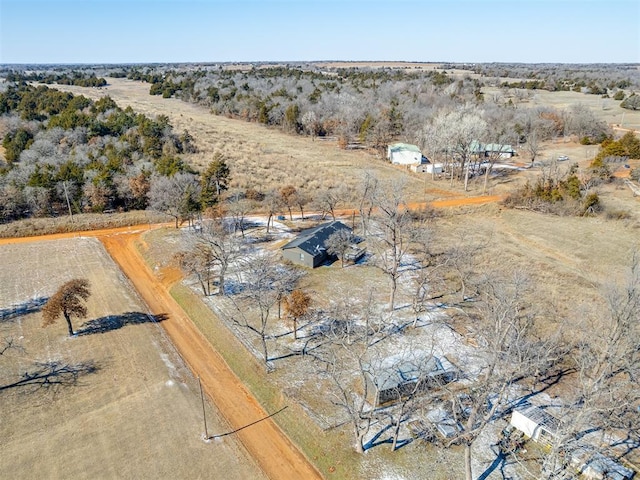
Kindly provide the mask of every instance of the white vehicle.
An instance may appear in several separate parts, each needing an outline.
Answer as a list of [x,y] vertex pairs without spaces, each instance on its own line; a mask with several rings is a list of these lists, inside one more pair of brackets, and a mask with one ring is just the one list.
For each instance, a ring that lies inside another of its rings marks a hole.
[[558,156],[557,160],[560,161],[565,161],[569,160],[569,157],[565,155],[562,155]]

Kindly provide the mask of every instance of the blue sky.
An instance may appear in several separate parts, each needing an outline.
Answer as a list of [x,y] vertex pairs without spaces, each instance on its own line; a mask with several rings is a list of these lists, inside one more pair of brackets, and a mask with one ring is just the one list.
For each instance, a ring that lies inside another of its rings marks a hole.
[[360,60],[487,62],[640,63],[640,0],[521,0],[501,1],[475,0],[344,0],[340,1],[294,0],[19,0],[0,0],[0,63],[99,63]]

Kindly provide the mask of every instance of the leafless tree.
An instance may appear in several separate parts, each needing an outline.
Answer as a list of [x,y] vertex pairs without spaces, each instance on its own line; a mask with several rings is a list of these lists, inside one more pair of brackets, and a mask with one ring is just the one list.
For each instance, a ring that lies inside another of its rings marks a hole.
[[234,231],[240,230],[242,237],[245,238],[246,221],[246,217],[254,208],[254,202],[245,198],[231,197],[227,205],[227,211],[231,218],[233,219]]
[[335,220],[335,210],[342,204],[343,204],[348,197],[348,192],[344,184],[341,184],[337,187],[332,187],[320,191],[314,198],[314,203],[322,212],[324,216],[327,212],[331,214],[332,220]]
[[402,372],[403,381],[398,383],[395,387],[390,389],[393,397],[384,412],[393,428],[392,437],[392,450],[395,451],[397,447],[402,424],[417,410],[419,404],[434,403],[438,397],[440,388],[454,378],[452,373],[441,374],[438,370],[439,366],[439,361],[431,351],[423,351],[419,345],[409,345],[394,356],[383,360],[385,364],[382,369],[379,364],[376,369],[379,383],[386,383],[384,378],[389,378],[390,383],[397,382],[398,372]]
[[195,241],[195,239],[192,239],[190,247],[186,250],[175,253],[174,260],[181,270],[187,275],[194,275],[200,284],[204,296],[211,295],[211,284],[213,280],[213,267],[215,262],[213,253],[210,247],[204,243]]
[[489,177],[493,171],[494,165],[506,155],[505,147],[511,143],[510,139],[513,138],[513,134],[505,129],[497,119],[494,119],[491,127],[488,127],[488,132],[487,134],[494,146],[493,150],[487,153],[487,156],[483,159],[484,177],[482,195],[486,194]]
[[178,173],[171,177],[159,176],[152,177],[149,193],[149,208],[167,214],[175,219],[175,227],[178,228],[180,220],[191,219],[194,212],[198,210],[199,206],[198,200],[200,187],[196,176],[189,173]]
[[366,236],[369,234],[369,222],[375,206],[375,199],[378,194],[379,184],[378,178],[371,171],[365,171],[357,192],[357,200],[360,218],[361,222],[362,234]]
[[305,206],[309,204],[311,201],[310,197],[303,191],[297,190],[293,198],[293,203],[297,206],[300,211],[301,215],[301,220],[304,220],[304,210]]
[[224,296],[225,276],[231,264],[239,257],[241,248],[241,242],[232,226],[224,219],[216,219],[203,222],[200,234],[195,234],[198,238],[196,248],[202,248],[212,260],[211,266],[217,270],[218,282],[218,293]]
[[444,256],[436,254],[433,247],[434,239],[434,231],[432,227],[424,222],[415,221],[409,232],[410,245],[409,250],[413,262],[412,268],[414,291],[412,302],[412,307],[415,315],[414,326],[416,326],[420,313],[424,312],[428,302],[433,300],[434,293],[443,288],[441,285],[443,281],[441,277],[443,275],[445,264]]
[[370,395],[370,383],[366,377],[376,374],[372,371],[371,361],[376,355],[373,346],[383,341],[389,334],[379,327],[383,323],[376,318],[372,308],[371,296],[366,306],[343,305],[337,306],[323,331],[324,341],[318,357],[325,368],[321,373],[330,379],[332,387],[329,392],[333,399],[333,404],[341,409],[347,416],[352,427],[357,453],[363,453],[365,449],[364,439],[370,430],[372,422],[375,418],[375,413],[368,399]]
[[71,317],[85,318],[88,312],[85,303],[91,294],[89,281],[86,279],[72,279],[61,286],[49,299],[42,309],[43,317],[43,326],[45,327],[54,323],[62,315],[67,323],[69,336],[73,336],[74,332]]
[[354,236],[351,231],[344,229],[340,229],[329,236],[325,242],[325,246],[329,255],[334,255],[340,258],[342,267],[344,268],[346,253],[354,242]]
[[601,288],[602,308],[592,305],[582,312],[584,317],[592,316],[588,324],[578,323],[584,333],[575,343],[572,354],[575,375],[567,380],[562,404],[558,406],[560,425],[552,441],[551,450],[542,463],[543,472],[550,478],[563,478],[567,473],[566,455],[580,445],[588,445],[583,439],[587,433],[594,435],[597,431],[602,439],[600,447],[606,452],[608,442],[627,444],[627,451],[637,449],[640,444],[640,420],[637,409],[640,404],[640,391],[637,386],[640,378],[640,281],[640,254],[636,251],[631,254],[630,263],[625,280],[608,284]]
[[395,300],[398,284],[398,280],[402,274],[401,265],[408,251],[410,243],[409,238],[409,232],[411,224],[411,216],[404,197],[404,183],[391,182],[376,190],[373,200],[375,224],[380,231],[380,235],[370,236],[370,243],[375,250],[379,267],[388,277],[390,281],[389,310],[393,310],[395,306]]
[[464,178],[464,187],[466,192],[469,178],[469,163],[474,152],[472,150],[474,143],[480,141],[485,136],[487,125],[482,116],[482,112],[475,107],[466,106],[450,111],[440,111],[433,120],[429,131],[436,135],[440,143],[440,150],[450,151],[459,162],[458,178]]
[[280,195],[274,191],[268,191],[263,200],[263,205],[266,210],[268,215],[267,220],[266,233],[268,234],[270,230],[270,226],[273,222],[273,217],[278,214],[283,206]]
[[480,294],[475,308],[470,317],[472,330],[478,345],[476,349],[477,359],[466,368],[474,364],[475,371],[466,371],[466,379],[447,388],[447,398],[454,416],[461,426],[461,431],[447,444],[462,443],[465,448],[465,471],[467,480],[472,480],[471,451],[473,444],[485,427],[505,412],[511,400],[509,396],[517,382],[543,374],[557,360],[554,351],[555,339],[537,337],[534,329],[535,309],[526,300],[531,292],[528,278],[520,272],[504,273],[486,273],[479,287]]
[[[271,370],[268,341],[271,336],[268,328],[271,310],[284,296],[292,291],[301,275],[299,271],[288,268],[282,265],[275,254],[267,253],[260,253],[243,258],[240,267],[241,272],[242,290],[237,299],[235,295],[231,297],[240,316],[233,320],[239,325],[258,335],[261,343],[263,358],[268,371]],[[252,312],[245,308],[245,303],[257,310],[257,319],[253,318]]]

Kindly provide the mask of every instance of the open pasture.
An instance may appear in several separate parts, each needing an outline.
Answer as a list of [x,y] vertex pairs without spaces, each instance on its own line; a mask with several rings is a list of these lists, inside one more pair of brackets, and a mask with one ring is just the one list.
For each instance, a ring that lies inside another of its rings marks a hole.
[[[16,346],[0,355],[0,435],[1,441],[0,470],[4,478],[213,478],[241,479],[264,477],[242,446],[231,437],[224,437],[224,441],[207,443],[203,439],[202,408],[197,380],[192,376],[157,322],[163,319],[162,314],[153,318],[97,239],[74,238],[60,240],[0,245],[0,343],[11,338]],[[42,317],[38,306],[65,281],[77,277],[89,278],[93,293],[88,302],[89,318],[73,323],[77,334],[73,339],[67,335],[64,320],[46,328],[41,327]],[[209,434],[227,431],[228,427],[215,410],[206,405]]]

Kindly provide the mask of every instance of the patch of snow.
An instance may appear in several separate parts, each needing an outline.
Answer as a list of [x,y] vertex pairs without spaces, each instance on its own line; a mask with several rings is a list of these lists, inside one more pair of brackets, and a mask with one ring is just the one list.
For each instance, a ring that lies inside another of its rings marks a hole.
[[171,376],[175,376],[176,368],[169,358],[169,357],[166,353],[162,352],[161,351],[160,356],[171,375]]

